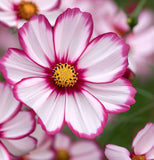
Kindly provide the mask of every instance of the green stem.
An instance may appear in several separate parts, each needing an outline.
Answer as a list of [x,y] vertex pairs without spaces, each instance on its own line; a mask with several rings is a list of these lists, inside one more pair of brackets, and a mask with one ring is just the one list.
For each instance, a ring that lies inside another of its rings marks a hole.
[[137,7],[131,15],[131,17],[137,18],[140,12],[144,5],[147,0],[141,0]]
[[138,16],[144,5],[147,0],[140,0],[139,4],[138,5],[134,11],[134,12],[129,15],[128,14],[127,22],[130,27],[130,30],[126,32],[126,34],[122,37],[124,38],[130,33],[132,32],[133,28],[137,25],[138,21]]

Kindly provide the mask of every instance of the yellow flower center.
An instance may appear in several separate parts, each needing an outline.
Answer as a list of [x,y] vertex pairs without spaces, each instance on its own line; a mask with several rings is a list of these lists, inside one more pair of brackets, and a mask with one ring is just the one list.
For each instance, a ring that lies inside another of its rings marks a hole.
[[67,151],[65,150],[59,150],[57,154],[56,160],[69,160],[70,158],[70,157]]
[[17,13],[18,15],[21,19],[30,20],[30,19],[33,15],[37,14],[38,10],[38,9],[37,5],[33,2],[29,1],[21,1],[21,2],[18,7],[17,9]]
[[70,65],[66,64],[68,63],[63,64],[59,63],[60,64],[57,64],[55,68],[53,70],[53,74],[52,78],[54,79],[56,85],[60,87],[73,87],[77,81],[78,80],[77,75],[78,73],[76,72],[74,67]]
[[146,160],[144,155],[139,155],[141,156],[135,155],[133,155],[132,160]]

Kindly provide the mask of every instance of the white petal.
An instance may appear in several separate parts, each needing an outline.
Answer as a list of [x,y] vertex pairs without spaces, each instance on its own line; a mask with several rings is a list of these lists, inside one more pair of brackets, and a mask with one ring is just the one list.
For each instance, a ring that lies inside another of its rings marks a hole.
[[15,49],[9,49],[6,53],[1,60],[1,62],[2,72],[4,76],[9,82],[13,84],[16,83],[24,78],[31,77],[36,77],[45,76],[46,74],[44,70],[45,69],[41,67],[26,57],[25,53],[21,50]]
[[52,134],[56,133],[57,132],[63,127],[64,119],[64,111],[65,101],[65,97],[63,94],[56,92],[54,87],[50,86],[50,84],[51,83],[47,82],[47,79],[41,78],[30,78],[19,82],[15,87],[14,89],[16,97],[25,104],[33,109],[41,119],[40,123],[44,126],[45,124],[45,129]]
[[103,106],[96,98],[86,91],[85,90],[81,90],[83,91],[71,93],[67,94],[66,101],[66,109],[65,118],[68,125],[75,134],[81,137],[88,138],[90,139],[95,137],[101,133],[103,132],[103,128],[105,127],[107,119],[107,116],[106,111]]
[[70,62],[74,62],[81,54],[87,45],[91,36],[92,32],[92,20],[90,14],[84,12],[80,12],[80,10],[76,8],[77,9],[68,9],[63,13],[59,16],[56,22],[54,29],[54,37],[56,53],[59,60],[60,61]]
[[10,27],[15,27],[17,24],[17,18],[15,12],[10,12],[12,11],[8,12],[10,11],[6,12],[0,11],[0,21],[5,24],[9,26]]
[[2,141],[7,148],[10,153],[16,156],[21,156],[26,154],[32,150],[36,147],[36,140],[34,138],[30,137],[24,137],[26,138],[22,138],[17,140],[7,140],[9,139],[5,140],[2,140]]
[[37,5],[40,11],[45,11],[43,10],[47,11],[51,10],[59,6],[60,2],[60,0],[42,0],[44,1],[40,0],[30,0],[32,1]]
[[54,26],[57,18],[62,12],[61,10],[54,10],[50,12],[45,11],[47,12],[41,12],[41,14],[45,15],[45,16],[48,20],[52,26]]
[[108,160],[131,160],[130,156],[129,158],[130,153],[129,152],[126,148],[110,144],[108,144],[107,146],[106,144],[105,152],[105,156],[106,156]]
[[10,154],[9,153],[5,147],[4,147],[2,143],[0,143],[0,156],[1,160],[11,160]]
[[24,24],[24,23],[28,22],[24,19],[19,19],[17,22],[17,27],[18,29],[22,27]]
[[11,2],[10,4],[10,0],[1,0],[0,3],[0,9],[8,11],[10,11],[14,9],[12,8],[13,7]]
[[74,157],[71,159],[76,160],[102,160],[103,158],[103,152],[98,146],[95,142],[91,141],[86,141],[82,140],[80,141],[79,141],[75,143],[71,146],[70,151],[69,151],[71,156]]
[[154,146],[145,156],[147,160],[153,160],[154,158]]
[[128,63],[128,53],[129,47],[128,45],[124,43],[124,39],[118,37],[116,34],[112,33],[107,33],[95,38],[89,45],[84,53],[83,53],[78,62],[78,68],[80,69],[84,69],[85,71],[83,77],[83,79],[89,82],[99,83],[110,82],[122,76],[124,73],[127,67]]
[[38,148],[37,148],[29,153],[30,154],[25,155],[24,158],[30,160],[53,160],[54,156],[55,158],[55,154],[51,149],[51,147],[45,148],[40,147]]
[[54,148],[57,150],[62,150],[60,149],[69,150],[70,147],[72,142],[71,137],[68,136],[68,135],[60,133],[59,133],[55,135],[54,140]]
[[46,67],[50,67],[50,63],[54,61],[55,57],[54,55],[53,38],[52,28],[45,16],[41,15],[34,15],[29,22],[25,23],[19,30],[19,40],[22,47],[26,53],[32,60],[41,65]]
[[133,149],[135,154],[137,155],[141,155],[146,153],[150,151],[154,145],[154,124],[150,122],[148,123],[147,123],[145,127],[139,131],[133,141],[132,146]]
[[17,115],[10,120],[6,122],[3,125],[2,123],[1,129],[2,133],[1,137],[3,138],[14,139],[24,137],[31,133],[34,129],[35,125],[35,120],[32,112],[30,111],[20,111]]
[[0,82],[0,104],[1,102],[0,107],[0,123],[3,123],[10,118],[12,118],[13,115],[17,113],[16,112],[20,109],[21,105],[20,105],[19,101],[16,100],[13,95],[11,86],[5,82]]
[[108,112],[113,113],[117,113],[124,112],[130,109],[130,105],[134,104],[135,102],[134,98],[136,91],[132,86],[132,85],[127,79],[121,78],[111,83],[103,84],[85,83],[85,84],[84,88],[94,95],[94,96],[98,98],[104,106]]
[[35,149],[31,151],[26,155],[24,155],[25,160],[26,159],[35,160],[50,160],[54,157],[55,153],[51,149],[53,142],[53,137],[49,136],[41,127],[38,123],[35,130],[31,135],[31,136],[37,139],[37,145]]

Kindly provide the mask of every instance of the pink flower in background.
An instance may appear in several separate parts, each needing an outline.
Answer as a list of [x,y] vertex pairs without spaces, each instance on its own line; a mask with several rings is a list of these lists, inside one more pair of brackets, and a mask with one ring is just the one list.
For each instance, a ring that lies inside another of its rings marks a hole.
[[126,148],[110,144],[106,145],[105,154],[108,160],[117,160],[121,159],[126,160],[153,160],[154,158],[154,124],[149,122],[150,123],[147,123],[145,127],[138,132],[134,139],[132,143],[132,147],[133,153],[130,153]]
[[154,66],[154,47],[153,43],[154,37],[154,14],[149,10],[142,10],[140,14],[138,20],[138,24],[134,27],[133,32],[134,33],[129,34],[126,38],[127,43],[130,45],[129,62],[129,67],[136,75],[141,77],[145,79],[151,75],[152,74],[152,70],[151,67]]
[[61,2],[60,9],[64,11],[67,8],[72,8],[76,7],[81,9],[81,11],[85,11],[91,13],[92,17],[93,17],[94,25],[93,37],[95,37],[101,34],[108,32],[114,32],[120,35],[124,35],[125,32],[129,30],[129,26],[127,24],[127,17],[125,13],[121,10],[118,7],[112,0],[64,0]]
[[76,142],[72,142],[72,140],[70,136],[63,134],[59,133],[55,135],[53,143],[53,149],[55,154],[55,158],[53,159],[60,160],[102,160],[103,156],[103,152],[96,142],[88,140],[77,140]]
[[55,20],[59,14],[60,13],[55,10],[60,4],[60,0],[1,0],[0,3],[0,9],[3,11],[0,11],[0,21],[7,25],[11,27],[20,27],[34,15],[39,14],[44,14],[44,15],[52,17],[51,19],[51,23],[55,24],[54,23]]
[[53,138],[51,136],[47,135],[45,131],[43,130],[42,129],[40,125],[37,125],[35,131],[30,135],[33,137],[37,140],[37,145],[35,149],[31,150],[29,148],[30,152],[24,155],[21,156],[23,157],[14,157],[14,158],[12,157],[13,160],[26,160],[24,159],[29,160],[52,160],[55,155],[55,154],[51,148],[52,148],[53,142]]
[[[20,108],[20,104],[13,96],[11,87],[5,82],[0,82],[0,99],[1,103],[0,108],[0,158],[4,160],[10,160],[10,153],[14,155],[21,155],[23,152],[30,151],[27,149],[28,145],[31,149],[35,147],[36,141],[32,138],[27,136],[34,130],[35,126],[35,122],[34,117],[32,113],[27,111],[22,111],[18,112]],[[16,153],[14,150],[16,147]]]
[[19,38],[23,51],[18,49],[10,49],[1,60],[1,66],[5,77],[11,84],[15,85],[14,89],[14,93],[17,99],[21,101],[35,111],[39,117],[39,122],[49,134],[54,134],[60,131],[66,123],[77,136],[88,138],[93,138],[102,133],[107,121],[107,112],[116,113],[124,112],[130,109],[130,105],[135,104],[134,96],[136,92],[129,81],[121,77],[124,73],[128,64],[127,59],[129,47],[124,41],[124,40],[113,33],[109,33],[98,36],[90,42],[93,28],[93,23],[90,14],[82,12],[78,9],[68,9],[58,17],[53,30],[46,18],[42,15],[33,17],[29,22],[25,23],[23,27],[19,29]]
[[4,56],[3,55],[7,50],[7,49],[11,47],[12,48],[20,48],[19,41],[18,42],[18,37],[17,33],[13,33],[13,30],[12,30],[5,26],[1,24],[0,25],[0,57]]

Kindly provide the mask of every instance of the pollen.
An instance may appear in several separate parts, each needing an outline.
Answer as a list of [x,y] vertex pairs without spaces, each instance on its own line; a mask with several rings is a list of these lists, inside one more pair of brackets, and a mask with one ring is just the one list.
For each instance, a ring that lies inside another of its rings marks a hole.
[[56,160],[69,160],[70,158],[70,157],[67,151],[65,150],[59,150],[57,153],[57,155]]
[[17,12],[18,16],[22,19],[24,19],[28,21],[29,19],[30,21],[30,19],[33,15],[37,14],[39,10],[38,9],[37,5],[33,2],[29,1],[20,1],[22,2],[18,5]]
[[60,63],[58,64],[57,64],[55,68],[53,70],[53,74],[52,78],[54,79],[56,85],[60,87],[73,87],[77,81],[78,80],[77,76],[78,74],[75,70],[74,66],[69,65],[66,63],[64,64]]
[[144,155],[139,155],[141,156],[137,155],[133,155],[132,160],[146,160]]

